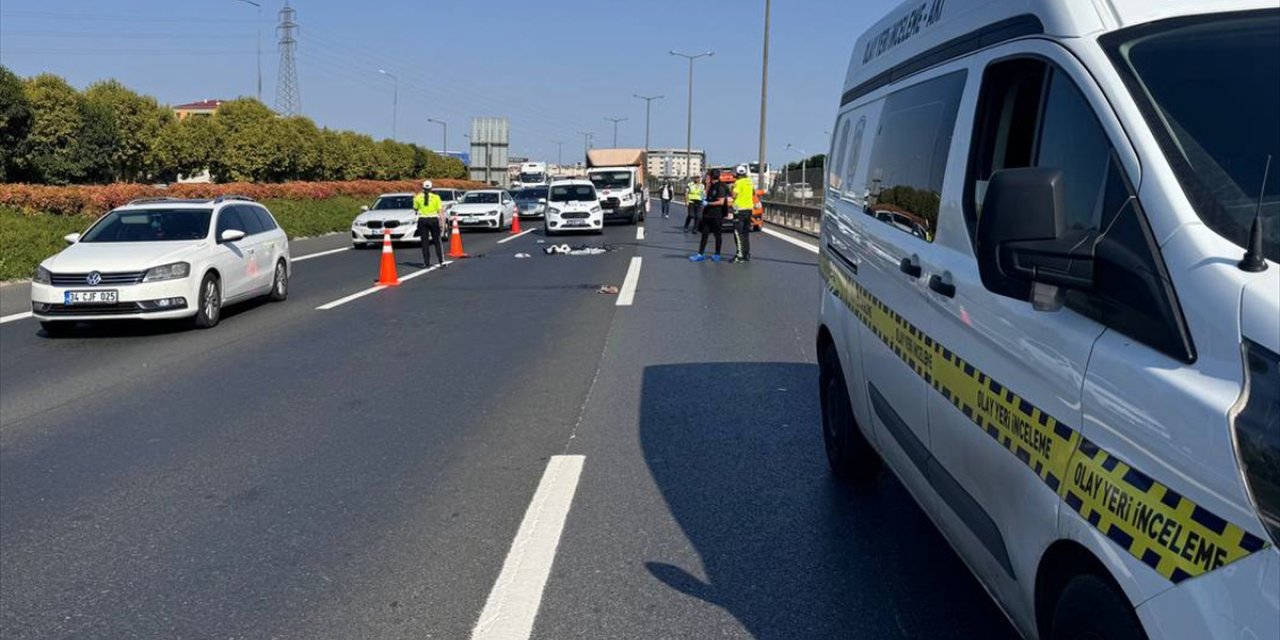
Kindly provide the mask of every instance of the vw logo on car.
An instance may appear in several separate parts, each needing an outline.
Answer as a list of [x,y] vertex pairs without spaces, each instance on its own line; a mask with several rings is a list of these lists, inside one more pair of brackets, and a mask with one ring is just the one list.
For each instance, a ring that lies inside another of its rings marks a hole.
[[96,286],[100,284],[102,280],[101,272],[96,271],[91,271],[86,278],[86,283],[90,286]]

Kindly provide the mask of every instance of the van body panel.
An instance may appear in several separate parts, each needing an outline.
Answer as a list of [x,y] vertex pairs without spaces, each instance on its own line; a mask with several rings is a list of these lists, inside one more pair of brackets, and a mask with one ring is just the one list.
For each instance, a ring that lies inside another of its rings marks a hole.
[[1140,605],[1136,610],[1153,638],[1237,638],[1243,640],[1262,640],[1280,637],[1280,619],[1273,614],[1277,609],[1277,589],[1280,582],[1276,574],[1277,553],[1256,553],[1237,562],[1221,571],[1210,573],[1185,583],[1180,588],[1167,590]]
[[1272,267],[1262,273],[1251,276],[1243,294],[1241,316],[1241,331],[1243,336],[1265,347],[1275,353],[1280,353],[1280,296],[1275,295],[1280,289],[1280,271],[1273,262]]

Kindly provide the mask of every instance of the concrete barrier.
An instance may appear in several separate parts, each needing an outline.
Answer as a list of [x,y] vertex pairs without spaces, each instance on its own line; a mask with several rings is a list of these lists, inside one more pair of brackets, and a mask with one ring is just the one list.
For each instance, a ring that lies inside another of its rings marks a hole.
[[762,202],[764,219],[766,223],[775,225],[816,237],[820,234],[822,217],[822,208],[820,207],[786,203],[766,200]]

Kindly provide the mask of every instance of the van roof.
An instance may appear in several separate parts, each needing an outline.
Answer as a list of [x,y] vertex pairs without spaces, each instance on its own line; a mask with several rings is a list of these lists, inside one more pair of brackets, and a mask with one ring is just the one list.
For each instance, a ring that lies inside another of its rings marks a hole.
[[[1090,2],[1081,0],[906,0],[857,38],[846,74],[843,90],[846,94],[856,87],[872,84],[884,84],[942,61],[966,49],[973,50],[1021,35],[1042,34],[1062,38],[1072,38],[1177,16],[1274,7],[1274,0],[1096,0]],[[936,47],[938,55],[912,60],[926,52],[933,53]],[[892,77],[882,78],[877,76],[891,73]]]

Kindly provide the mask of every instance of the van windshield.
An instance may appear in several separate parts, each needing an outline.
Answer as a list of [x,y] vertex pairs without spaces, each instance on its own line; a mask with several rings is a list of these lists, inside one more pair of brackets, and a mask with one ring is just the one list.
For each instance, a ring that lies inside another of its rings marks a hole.
[[555,202],[571,202],[578,201],[589,202],[598,200],[594,189],[590,186],[583,184],[578,184],[574,185],[558,185],[550,188],[550,201]]
[[1280,116],[1280,9],[1165,22],[1117,32],[1102,41],[1135,97],[1194,208],[1208,227],[1244,248],[1261,198],[1264,254],[1269,260],[1280,261]]

